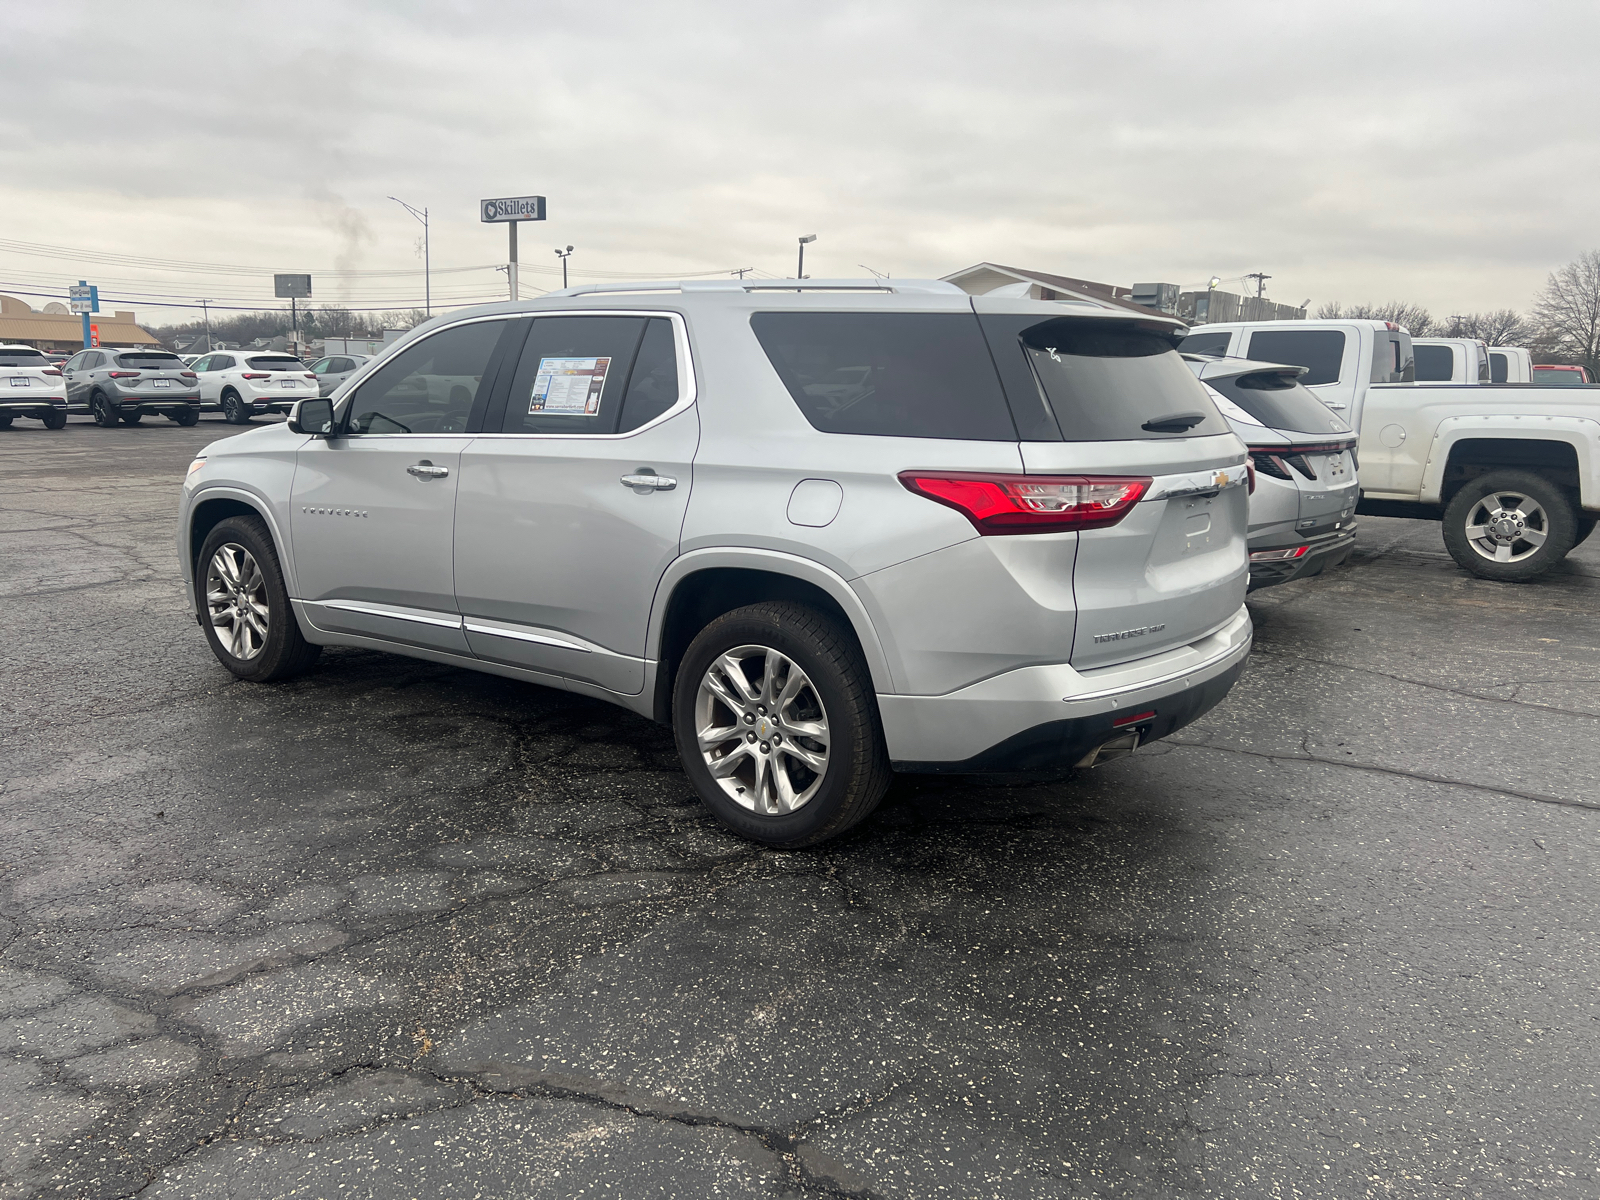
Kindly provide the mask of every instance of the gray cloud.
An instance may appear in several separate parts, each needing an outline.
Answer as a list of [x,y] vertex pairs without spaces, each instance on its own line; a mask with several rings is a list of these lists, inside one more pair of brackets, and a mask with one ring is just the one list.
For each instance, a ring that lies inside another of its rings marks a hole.
[[[436,267],[499,262],[505,234],[476,222],[476,198],[538,191],[551,197],[548,226],[523,226],[523,261],[554,268],[551,245],[575,243],[574,271],[792,270],[795,235],[818,232],[807,262],[815,274],[860,274],[857,262],[902,275],[939,275],[982,258],[1120,282],[1161,279],[1185,283],[1265,269],[1280,300],[1410,298],[1442,311],[1526,305],[1548,271],[1600,240],[1593,227],[1595,91],[1588,56],[1600,19],[1593,5],[1173,3],[457,3],[279,3],[269,24],[252,7],[163,2],[139,28],[128,28],[127,6],[92,0],[82,6],[7,6],[32,54],[12,56],[0,85],[0,195],[8,237],[163,257],[301,269],[411,270],[416,226],[386,195],[431,209]],[[421,296],[420,284],[391,278],[350,282],[349,299]],[[494,292],[499,275],[436,276],[435,295]],[[232,286],[172,273],[148,275],[147,291]],[[0,252],[0,281],[52,266]]]

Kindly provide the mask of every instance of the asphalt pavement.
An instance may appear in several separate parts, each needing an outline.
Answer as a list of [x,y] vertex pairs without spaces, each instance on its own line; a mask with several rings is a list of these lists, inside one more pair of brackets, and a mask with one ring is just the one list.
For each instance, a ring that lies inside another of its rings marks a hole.
[[209,417],[189,431],[159,420],[105,431],[75,417],[61,433],[19,420],[0,445],[0,1196],[179,1197],[1586,1197],[1600,1193],[1600,536],[1538,585],[1490,584],[1457,569],[1431,523],[1366,518],[1350,565],[1251,597],[1257,649],[1230,699],[1196,725],[1125,760],[1050,778],[900,778],[877,815],[844,839],[809,852],[766,852],[725,834],[690,797],[667,731],[615,707],[525,684],[368,651],[330,650],[310,675],[276,687],[237,683],[214,660],[184,603],[172,536],[180,479],[194,450],[236,430]]

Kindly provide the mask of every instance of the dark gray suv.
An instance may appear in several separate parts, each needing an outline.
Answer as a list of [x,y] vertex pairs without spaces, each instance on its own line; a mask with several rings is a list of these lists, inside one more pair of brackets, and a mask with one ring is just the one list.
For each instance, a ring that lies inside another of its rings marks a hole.
[[144,415],[158,413],[181,425],[192,426],[198,422],[200,397],[197,377],[176,354],[161,349],[137,350],[92,347],[73,356],[64,367],[69,410],[89,412],[101,427],[138,424]]

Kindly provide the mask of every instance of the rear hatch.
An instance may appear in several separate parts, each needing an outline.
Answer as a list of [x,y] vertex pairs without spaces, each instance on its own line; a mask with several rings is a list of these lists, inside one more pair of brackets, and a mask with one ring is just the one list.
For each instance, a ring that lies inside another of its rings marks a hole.
[[0,402],[13,402],[37,397],[42,399],[64,392],[64,378],[61,371],[41,352],[30,347],[0,347]]
[[258,393],[279,394],[292,398],[315,396],[318,392],[318,380],[304,362],[292,356],[283,354],[252,355],[245,359],[245,368],[242,377],[249,382]]
[[197,385],[197,377],[176,354],[158,351],[138,351],[117,354],[111,375],[122,388],[142,393],[149,392],[153,398],[170,395],[180,396],[193,391]]
[[1139,498],[1115,524],[1080,531],[1072,582],[1078,617],[1070,662],[1086,670],[1150,656],[1200,639],[1234,616],[1244,601],[1247,578],[1248,497],[1245,448],[1174,348],[1183,328],[1175,322],[1110,312],[1063,313],[1060,307],[977,298],[975,304],[1019,426],[1027,474],[1145,481]]

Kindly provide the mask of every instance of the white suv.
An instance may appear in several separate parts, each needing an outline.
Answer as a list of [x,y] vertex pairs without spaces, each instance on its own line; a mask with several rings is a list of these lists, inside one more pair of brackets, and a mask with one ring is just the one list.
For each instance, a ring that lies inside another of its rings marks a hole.
[[805,846],[843,831],[873,809],[894,770],[961,772],[1091,766],[1186,725],[1222,699],[1242,670],[1252,635],[1246,608],[1247,451],[1174,349],[1180,324],[1087,306],[968,296],[944,282],[727,282],[582,287],[450,315],[420,326],[327,399],[303,400],[284,423],[212,444],[190,467],[180,510],[178,554],[200,623],[219,661],[240,678],[267,681],[306,669],[325,644],[378,648],[598,697],[673,726],[687,775],[708,807],[737,832],[772,845]]
[[258,351],[213,352],[196,360],[190,368],[199,376],[201,411],[221,411],[228,423],[245,424],[254,414],[285,411],[296,401],[318,394],[317,378],[302,360],[284,352]]
[[41,351],[28,345],[0,345],[0,428],[7,428],[18,416],[39,419],[49,430],[63,429],[67,422],[67,393],[62,371]]

